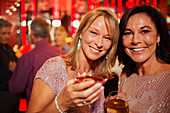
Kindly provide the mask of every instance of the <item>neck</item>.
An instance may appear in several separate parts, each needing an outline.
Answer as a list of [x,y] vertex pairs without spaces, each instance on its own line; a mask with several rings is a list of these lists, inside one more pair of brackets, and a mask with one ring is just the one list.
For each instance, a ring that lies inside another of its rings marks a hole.
[[42,40],[46,40],[48,39],[39,38],[35,38],[34,41],[35,43]]
[[92,61],[88,60],[87,57],[86,58],[84,54],[81,49],[80,47],[79,53],[77,54],[79,54],[78,57],[78,61],[77,68],[80,73],[86,72],[87,73],[91,71],[91,67]]
[[153,59],[149,61],[151,62],[148,61],[144,63],[136,64],[139,75],[143,76],[144,75],[151,75],[155,74],[160,73],[167,70],[168,66],[169,68],[168,64],[165,63],[161,60],[156,58],[156,57]]
[[61,49],[62,47],[63,46],[57,45],[55,45],[56,47]]

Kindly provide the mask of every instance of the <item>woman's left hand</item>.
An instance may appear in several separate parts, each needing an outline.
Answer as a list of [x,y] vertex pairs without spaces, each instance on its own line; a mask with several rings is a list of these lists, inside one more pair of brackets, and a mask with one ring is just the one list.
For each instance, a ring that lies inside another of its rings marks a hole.
[[71,80],[69,80],[66,85],[63,89],[58,97],[58,103],[60,107],[63,111],[65,111],[72,107],[81,106],[83,106],[91,104],[95,102],[98,98],[101,92],[104,88],[101,83],[95,83],[95,81],[93,80],[89,80],[84,82],[78,83],[74,83],[77,82],[73,79]]

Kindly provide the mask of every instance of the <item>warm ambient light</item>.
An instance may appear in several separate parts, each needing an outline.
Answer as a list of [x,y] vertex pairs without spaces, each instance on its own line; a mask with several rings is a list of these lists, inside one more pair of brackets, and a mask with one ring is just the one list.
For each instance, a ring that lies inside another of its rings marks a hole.
[[22,26],[26,26],[26,21],[24,21],[26,20],[22,21]]
[[32,22],[32,20],[29,20],[28,22],[28,26],[30,26]]
[[21,5],[17,2],[15,2],[14,5],[18,7]]
[[73,23],[73,27],[78,28],[80,23],[80,21],[78,20],[74,20]]
[[59,20],[53,20],[52,22],[52,26],[57,27],[61,26],[61,21]]
[[64,40],[68,43],[72,42],[72,37],[68,37]]
[[4,12],[9,13],[10,13],[10,10],[8,9]]
[[170,16],[167,16],[166,18],[168,25],[170,22]]
[[48,18],[46,21],[50,24],[51,24],[51,22]]
[[10,12],[9,11],[9,15],[12,15],[14,13]]

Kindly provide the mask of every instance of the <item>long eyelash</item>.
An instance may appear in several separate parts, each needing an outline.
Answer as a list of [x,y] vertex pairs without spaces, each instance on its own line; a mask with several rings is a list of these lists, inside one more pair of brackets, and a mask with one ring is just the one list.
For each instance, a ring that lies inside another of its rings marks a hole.
[[141,32],[145,32],[146,33],[151,31],[148,30],[144,30]]
[[127,32],[122,35],[128,35],[132,33],[129,32]]
[[89,31],[92,32],[90,33],[97,34],[97,33],[93,31]]
[[111,38],[106,38],[109,40],[111,40]]

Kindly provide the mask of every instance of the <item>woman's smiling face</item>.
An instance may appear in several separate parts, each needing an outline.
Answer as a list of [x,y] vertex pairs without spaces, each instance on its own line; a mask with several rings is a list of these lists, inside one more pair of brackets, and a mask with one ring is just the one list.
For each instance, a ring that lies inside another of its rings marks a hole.
[[129,57],[137,63],[142,63],[146,61],[151,60],[155,57],[156,51],[157,42],[158,44],[160,40],[159,34],[158,36],[157,31],[155,25],[151,19],[147,14],[143,13],[139,13],[131,16],[128,21],[123,36],[123,44],[125,51]]
[[84,52],[84,54],[88,59],[92,60],[96,60],[105,55],[109,49],[111,47],[112,43],[111,37],[110,37],[108,32],[106,26],[104,19],[104,17],[102,16],[98,16],[100,17],[97,17],[87,30],[81,34],[80,39],[81,37],[81,46],[80,51],[81,49],[83,54]]

